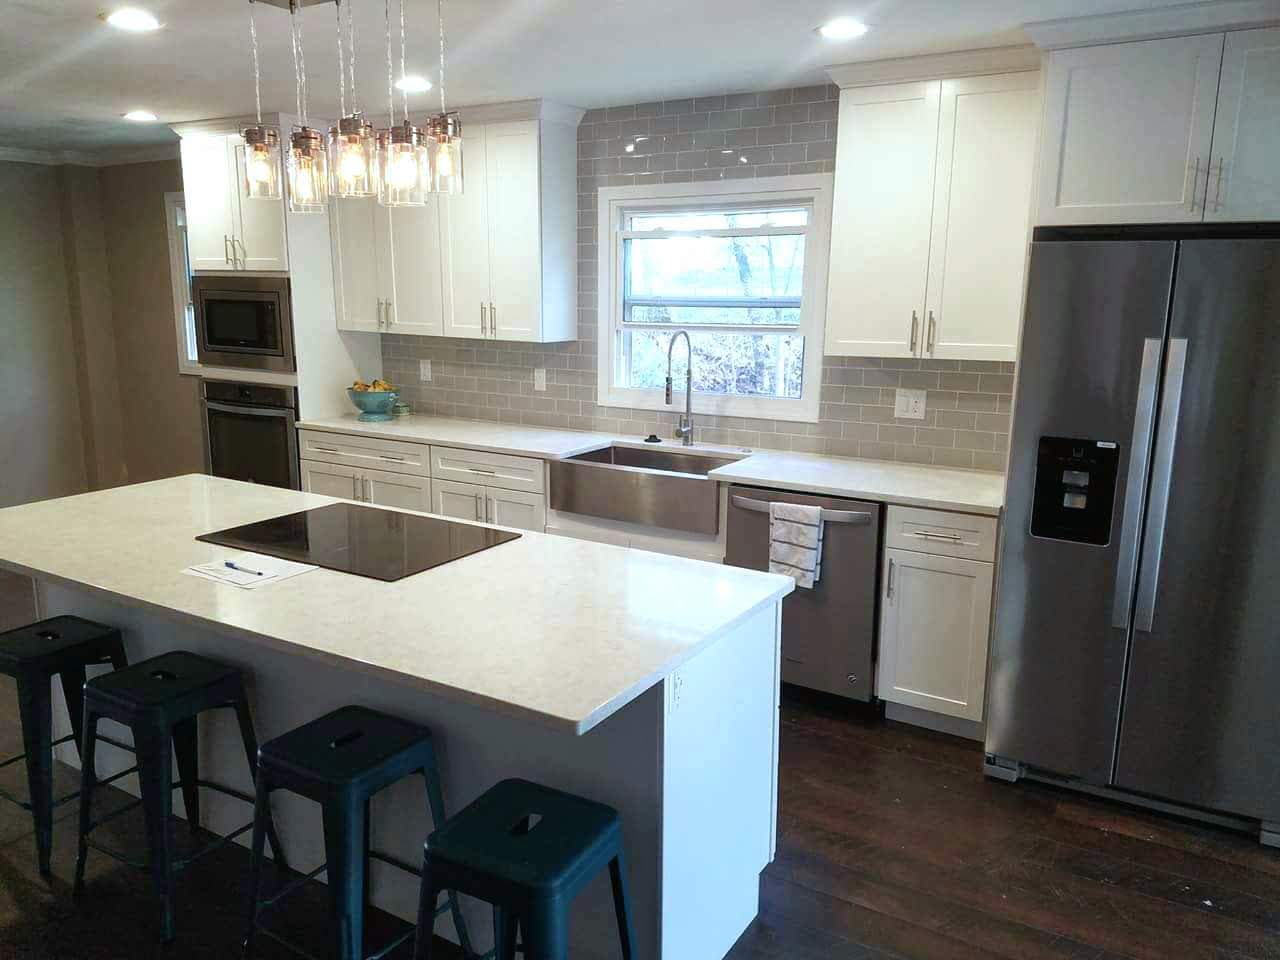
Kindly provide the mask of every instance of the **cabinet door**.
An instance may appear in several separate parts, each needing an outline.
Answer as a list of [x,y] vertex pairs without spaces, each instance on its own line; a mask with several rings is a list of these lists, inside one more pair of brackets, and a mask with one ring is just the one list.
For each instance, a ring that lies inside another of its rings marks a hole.
[[489,218],[489,236],[491,291],[490,336],[507,341],[535,341],[540,339],[542,290],[539,147],[539,130],[537,121],[493,124],[486,128],[486,147]]
[[1206,219],[1217,221],[1280,220],[1280,28],[1227,33],[1226,38],[1215,123]]
[[472,521],[484,521],[486,504],[485,497],[486,491],[484,487],[477,485],[444,480],[436,480],[431,484],[432,508],[430,512],[448,517]]
[[338,329],[356,331],[378,331],[382,317],[379,287],[375,216],[376,200],[372,198],[346,199],[333,198],[330,205],[331,240],[337,321]]
[[485,488],[487,522],[514,528],[542,532],[546,529],[546,509],[544,495],[494,488]]
[[441,198],[440,205],[441,240],[443,252],[443,327],[446,336],[473,338],[488,336],[488,308],[491,297],[486,145],[486,127],[468,127],[464,150],[464,193]]
[[381,506],[431,512],[431,483],[428,478],[378,471],[361,470],[359,478],[363,486],[363,498],[366,502]]
[[385,314],[386,330],[398,334],[437,335],[443,334],[440,229],[438,199],[432,196],[425,207],[392,208],[388,211],[393,241],[392,258],[393,293]]
[[882,699],[980,723],[983,713],[992,594],[993,564],[891,549],[886,549],[877,694]]
[[927,82],[845,90],[841,92],[832,226],[826,344],[827,354],[880,357],[919,356],[922,341],[936,154],[940,83]]
[[306,492],[351,500],[362,500],[365,492],[357,486],[356,469],[344,465],[301,460],[301,473],[302,489]]
[[1045,224],[1087,224],[1197,221],[1202,220],[1223,39],[1221,33],[1053,51],[1048,59],[1037,223]]
[[193,270],[234,270],[231,252],[231,242],[234,232],[232,211],[234,198],[231,170],[229,165],[226,138],[221,136],[191,136],[182,138],[180,147],[189,256]]
[[947,359],[1015,360],[1025,273],[1038,117],[1038,76],[1035,72],[944,81],[942,85],[928,290],[923,340],[923,356]]
[[228,165],[233,174],[230,195],[237,224],[235,235],[240,269],[255,271],[288,271],[288,262],[284,199],[249,199],[242,196],[241,184],[243,180],[245,159],[242,137],[229,135],[227,142],[229,156]]

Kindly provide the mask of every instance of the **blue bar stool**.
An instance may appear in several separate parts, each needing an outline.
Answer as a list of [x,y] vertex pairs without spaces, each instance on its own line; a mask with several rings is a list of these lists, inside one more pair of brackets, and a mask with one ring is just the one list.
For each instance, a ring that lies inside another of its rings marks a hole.
[[[0,673],[16,679],[25,753],[1,762],[0,768],[26,760],[29,801],[0,790],[0,796],[32,812],[35,829],[40,873],[47,876],[50,872],[53,809],[79,796],[75,792],[55,800],[52,795],[52,747],[69,742],[78,744],[83,714],[82,690],[87,666],[110,663],[118,670],[127,665],[120,631],[112,627],[73,616],[59,616],[0,634]],[[70,735],[52,740],[51,678],[59,675],[73,731]],[[127,744],[112,741],[117,746],[131,750]],[[133,771],[127,770],[110,779],[116,779]]]
[[431,960],[435,912],[429,908],[443,888],[493,903],[496,960],[514,960],[518,930],[523,935],[523,952],[527,960],[568,960],[569,906],[584,886],[607,866],[611,877],[616,918],[624,960],[633,958],[634,940],[626,887],[620,815],[609,806],[523,780],[501,781],[433,833],[426,842],[415,960]]
[[[188,820],[193,827],[200,823],[199,788],[207,788],[253,804],[253,796],[198,777],[197,715],[208,710],[227,708],[235,710],[251,775],[256,771],[257,746],[243,680],[239,669],[192,653],[178,651],[161,655],[92,679],[85,684],[79,846],[74,892],[81,895],[89,846],[133,867],[150,869],[161,907],[161,940],[168,942],[174,936],[173,885],[174,875],[251,828],[251,823],[179,860],[174,857],[169,829],[172,812],[172,790],[181,788]],[[98,721],[107,718],[132,728],[142,798],[98,820],[91,821],[92,792],[96,784],[94,761]],[[149,851],[148,861],[143,864],[90,840],[91,831],[140,804],[144,808]],[[277,862],[284,866],[284,854],[268,815],[266,825]],[[175,754],[181,782],[173,783],[172,764]]]
[[[412,866],[369,848],[369,802],[373,795],[403,778],[420,773],[425,780],[428,811],[436,826],[446,819],[431,730],[400,718],[358,706],[347,706],[318,718],[263,745],[260,750],[250,886],[250,918],[243,956],[252,957],[255,935],[262,934],[300,953],[301,949],[259,924],[267,911],[306,882],[327,871],[333,914],[337,923],[339,960],[363,960],[364,912],[369,896],[368,858],[377,859],[418,877],[419,872]],[[318,802],[322,808],[327,861],[309,874],[290,883],[266,900],[260,899],[262,851],[270,791],[284,789]],[[437,906],[438,894],[431,904],[431,915],[450,910],[466,958],[474,957],[456,896],[452,892],[446,892],[446,903]],[[412,929],[371,956],[382,958],[415,934]]]

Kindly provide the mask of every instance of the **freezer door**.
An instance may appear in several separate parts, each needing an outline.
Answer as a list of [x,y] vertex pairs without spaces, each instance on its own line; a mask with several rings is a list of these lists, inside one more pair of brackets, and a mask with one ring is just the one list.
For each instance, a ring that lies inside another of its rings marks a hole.
[[734,486],[730,487],[725,563],[750,569],[767,570],[769,562],[769,503],[776,500],[822,507],[832,515],[825,523],[821,578],[813,589],[798,588],[783,601],[782,631],[783,681],[857,700],[870,701],[874,690],[872,664],[875,633],[879,550],[882,504]]
[[1174,242],[1036,242],[1034,243],[1016,395],[990,679],[986,752],[1099,784],[1110,781],[1116,739],[1145,483],[1175,255]]
[[1143,545],[1128,682],[1124,702],[1116,786],[1200,806],[1270,820],[1280,820],[1280,456],[1280,240],[1185,240],[1180,253],[1151,485],[1150,518]]

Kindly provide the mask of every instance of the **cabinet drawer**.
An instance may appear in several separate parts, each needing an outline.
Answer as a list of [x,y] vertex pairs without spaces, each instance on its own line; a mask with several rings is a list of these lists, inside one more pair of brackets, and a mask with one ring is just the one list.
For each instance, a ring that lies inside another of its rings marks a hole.
[[299,435],[300,459],[340,464],[418,476],[429,476],[429,446],[394,440],[300,430]]
[[444,447],[432,446],[431,451],[431,474],[432,478],[482,484],[491,487],[540,493],[544,490],[544,462],[538,459]]
[[997,518],[970,515],[907,507],[888,506],[885,546],[929,554],[990,562],[995,558]]

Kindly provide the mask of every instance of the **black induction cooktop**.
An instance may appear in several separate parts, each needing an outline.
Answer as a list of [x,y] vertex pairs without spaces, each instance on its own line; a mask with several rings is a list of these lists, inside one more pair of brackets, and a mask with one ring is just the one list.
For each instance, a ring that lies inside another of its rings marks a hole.
[[519,534],[492,528],[347,503],[335,504],[281,516],[199,536],[199,540],[389,582],[412,575],[519,538]]

